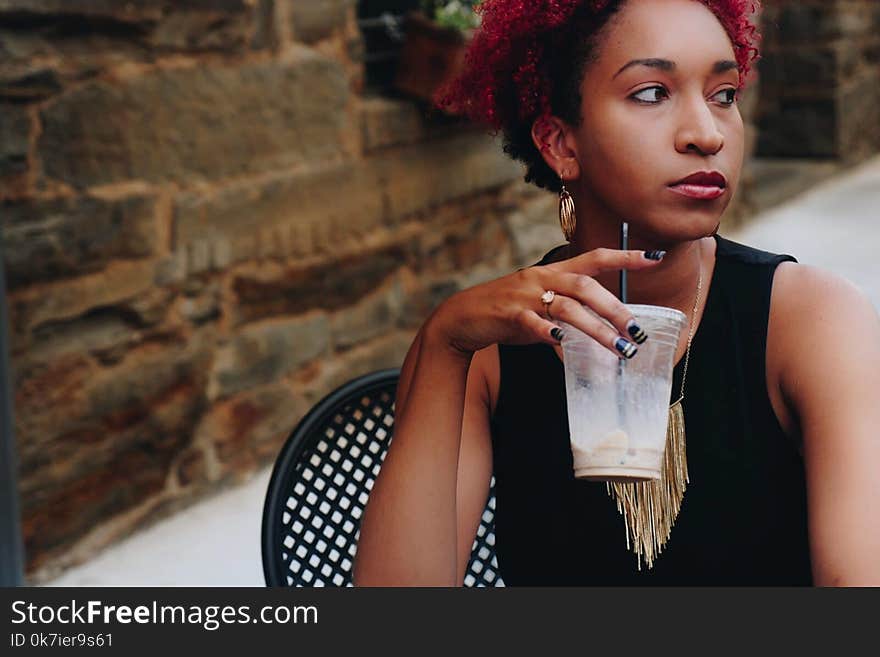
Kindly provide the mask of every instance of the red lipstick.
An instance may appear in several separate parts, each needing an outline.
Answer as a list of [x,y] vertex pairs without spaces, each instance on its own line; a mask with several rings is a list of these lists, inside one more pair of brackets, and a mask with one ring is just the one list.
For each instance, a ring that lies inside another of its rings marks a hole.
[[671,191],[692,198],[706,200],[718,198],[725,193],[727,182],[723,174],[717,171],[700,171],[691,174],[667,186]]

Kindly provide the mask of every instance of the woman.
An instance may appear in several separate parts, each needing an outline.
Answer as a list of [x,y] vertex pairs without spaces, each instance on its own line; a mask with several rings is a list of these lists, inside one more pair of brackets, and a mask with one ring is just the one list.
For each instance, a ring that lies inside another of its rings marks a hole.
[[[443,302],[423,325],[405,360],[398,391],[395,436],[364,517],[355,568],[357,585],[461,585],[493,471],[497,481],[497,547],[501,576],[510,584],[880,584],[880,444],[874,427],[880,426],[880,323],[875,309],[855,287],[831,274],[716,237],[720,218],[736,189],[743,160],[743,123],[735,101],[756,54],[749,16],[753,3],[742,0],[485,1],[483,25],[470,53],[469,70],[451,91],[448,102],[504,131],[507,152],[528,165],[527,180],[562,193],[562,216],[568,244],[552,251],[537,265],[458,293]],[[674,307],[688,316],[675,357],[674,397],[683,385],[689,482],[669,540],[648,569],[627,550],[623,523],[603,484],[573,479],[557,319],[573,324],[622,358],[635,358],[645,333],[613,292],[621,269],[628,270],[629,302]],[[629,223],[631,251],[615,250],[623,221]],[[577,221],[572,227],[566,191],[571,194]],[[591,317],[584,304],[614,327]]]

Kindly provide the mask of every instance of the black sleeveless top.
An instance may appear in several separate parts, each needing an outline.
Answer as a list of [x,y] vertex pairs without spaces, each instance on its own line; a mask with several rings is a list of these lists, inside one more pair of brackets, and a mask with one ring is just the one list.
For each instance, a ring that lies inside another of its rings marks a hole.
[[[575,480],[569,438],[563,365],[550,345],[541,343],[523,346],[500,345],[500,390],[491,425],[496,496],[496,547],[501,577],[507,585],[809,585],[811,580],[807,530],[805,478],[800,446],[782,431],[768,398],[765,371],[767,331],[772,280],[777,264],[795,258],[767,253],[716,236],[716,262],[702,319],[693,339],[684,402],[689,480],[682,507],[667,544],[651,570],[638,570],[636,557],[626,546],[625,525],[603,483]],[[679,393],[684,358],[674,368],[672,397]],[[539,264],[551,261],[555,248]]]

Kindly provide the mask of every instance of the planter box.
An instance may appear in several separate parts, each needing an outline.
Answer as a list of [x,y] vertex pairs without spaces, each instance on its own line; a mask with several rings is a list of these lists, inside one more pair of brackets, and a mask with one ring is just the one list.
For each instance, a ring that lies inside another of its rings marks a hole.
[[419,12],[414,12],[407,15],[405,26],[406,37],[401,53],[395,81],[396,88],[406,94],[427,101],[432,101],[435,93],[441,86],[455,78],[464,66],[464,56],[472,35],[453,29],[441,27]]

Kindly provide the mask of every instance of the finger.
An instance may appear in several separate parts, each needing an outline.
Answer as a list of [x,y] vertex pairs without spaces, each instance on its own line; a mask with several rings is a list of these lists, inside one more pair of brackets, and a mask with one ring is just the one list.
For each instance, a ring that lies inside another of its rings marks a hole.
[[541,316],[537,313],[528,309],[521,315],[521,322],[526,331],[532,334],[540,341],[553,345],[557,345],[561,342],[562,331],[557,325]]
[[561,269],[574,273],[578,273],[590,276],[594,276],[602,272],[625,269],[630,270],[639,270],[646,269],[656,266],[665,257],[665,251],[653,251],[623,250],[599,248],[558,264],[563,265]]
[[[590,307],[595,313],[609,321],[618,331],[621,336],[627,336],[638,345],[644,343],[648,336],[640,326],[629,308],[624,304],[613,294],[591,277],[570,273],[554,273],[546,281],[546,289],[551,289],[559,294],[576,300]],[[550,314],[556,317],[555,300],[550,305]]]
[[553,317],[574,326],[607,348],[619,357],[632,358],[638,352],[638,347],[631,341],[621,336],[618,332],[595,315],[587,311],[579,301],[566,296],[557,295],[553,302]]

